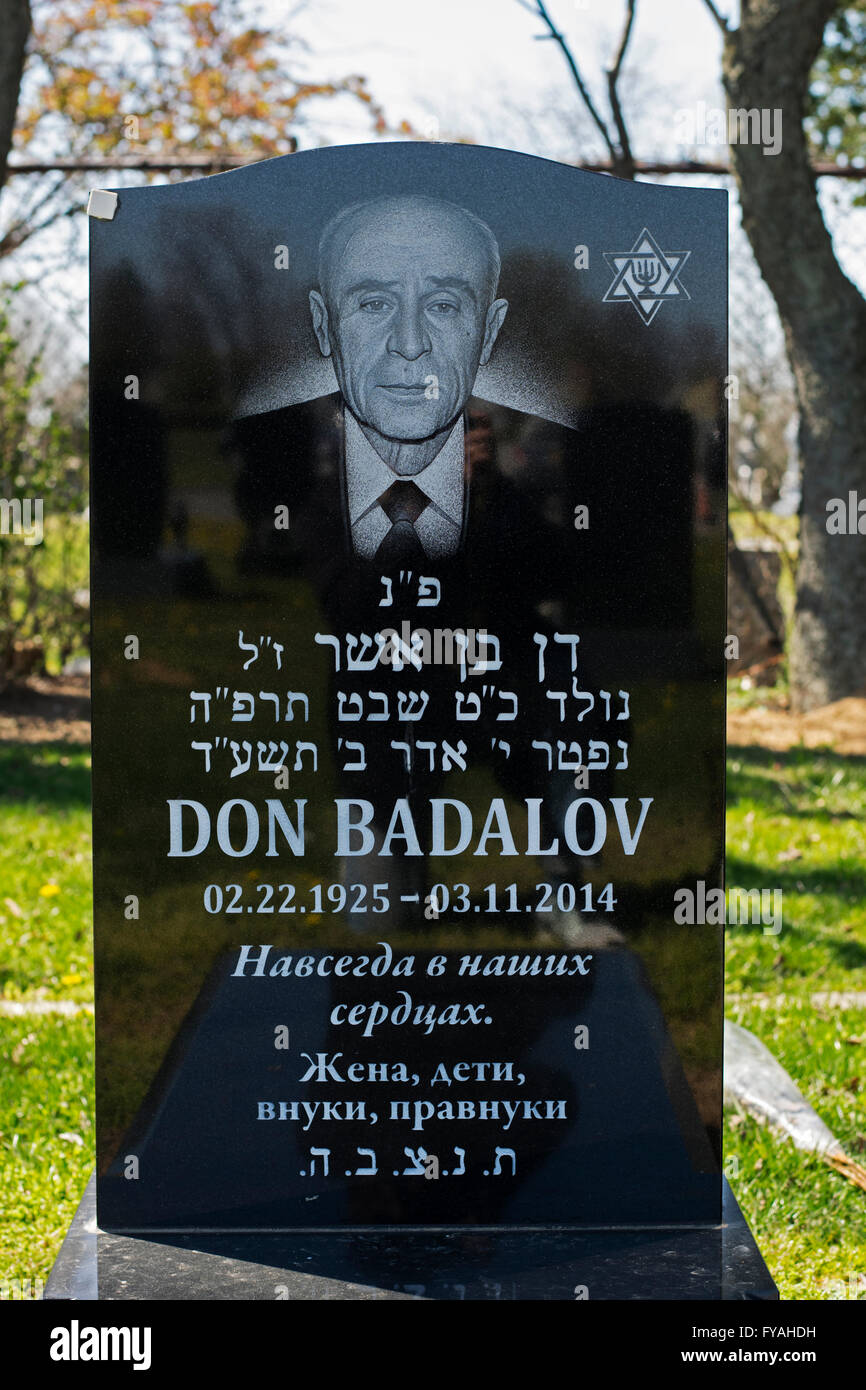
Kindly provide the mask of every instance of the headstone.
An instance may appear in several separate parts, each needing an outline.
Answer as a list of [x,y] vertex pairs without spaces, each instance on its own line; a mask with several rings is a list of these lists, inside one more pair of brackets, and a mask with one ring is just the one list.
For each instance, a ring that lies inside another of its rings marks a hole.
[[[722,925],[675,921],[675,894],[686,887],[700,906],[722,880],[724,794],[726,194],[633,184],[502,151],[410,143],[318,150],[187,184],[122,191],[113,219],[92,222],[94,795],[99,1229],[105,1232],[104,1297],[137,1297],[125,1236],[213,1260],[244,1248],[249,1267],[290,1269],[284,1297],[351,1297],[356,1284],[394,1297],[724,1297],[726,1286],[721,1149]],[[303,1270],[336,1279],[343,1294],[299,1292]],[[471,1235],[482,1227],[490,1236],[481,1277]],[[756,1252],[753,1272],[731,1288],[769,1284]]]
[[784,653],[785,619],[778,592],[782,569],[782,558],[779,544],[770,540],[743,539],[736,544],[729,542],[728,561],[728,633],[737,637],[736,652],[728,652],[728,676],[749,671],[758,684],[775,684]]

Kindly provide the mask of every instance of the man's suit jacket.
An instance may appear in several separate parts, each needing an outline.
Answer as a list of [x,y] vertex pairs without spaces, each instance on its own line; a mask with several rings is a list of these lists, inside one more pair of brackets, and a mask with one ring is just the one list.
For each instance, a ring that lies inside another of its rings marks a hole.
[[[381,597],[380,566],[356,555],[352,547],[343,457],[343,405],[338,393],[303,404],[240,420],[233,426],[233,445],[242,460],[236,488],[237,506],[249,532],[239,561],[243,569],[270,568],[307,575],[323,593],[332,593],[331,608],[350,606],[372,586]],[[535,506],[530,492],[537,491],[537,477],[530,488],[506,477],[495,455],[482,465],[470,456],[466,462],[464,524],[458,552],[451,557],[426,562],[424,572],[435,576],[454,593],[500,608],[518,595],[537,597],[542,588],[553,594],[562,577],[556,571],[558,532]],[[274,507],[288,504],[292,518],[288,534],[273,530]],[[467,409],[467,416],[502,413],[501,409],[473,399]],[[509,411],[510,432],[515,435],[532,417]],[[570,432],[561,427],[550,426],[562,436]],[[337,596],[334,588],[349,590]]]
[[[688,628],[692,619],[692,590],[689,581],[695,479],[701,470],[712,479],[725,460],[700,459],[687,414],[650,405],[608,406],[583,410],[574,429],[472,398],[465,414],[489,417],[494,443],[488,460],[468,459],[464,531],[459,553],[449,560],[429,561],[424,570],[439,577],[458,608],[476,613],[475,626],[492,626],[498,614],[514,625],[544,605],[558,605],[557,624],[615,631]],[[343,404],[336,393],[313,401],[234,422],[231,443],[238,460],[235,500],[248,532],[238,560],[240,568],[307,575],[323,593],[337,587],[330,606],[339,609],[380,584],[377,565],[353,555],[343,466]],[[288,504],[292,522],[288,533],[274,530],[274,507]],[[587,507],[588,527],[575,530],[574,507]]]

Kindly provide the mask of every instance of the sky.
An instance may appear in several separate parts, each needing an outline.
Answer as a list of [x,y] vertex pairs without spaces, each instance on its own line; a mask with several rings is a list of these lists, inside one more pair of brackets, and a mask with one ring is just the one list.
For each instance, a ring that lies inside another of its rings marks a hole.
[[[558,157],[583,158],[567,119],[580,109],[561,51],[551,39],[538,39],[546,27],[517,0],[312,0],[299,11],[295,26],[316,54],[316,65],[325,64],[334,72],[361,71],[393,120],[409,119],[419,128],[436,117],[443,137],[466,134],[489,143],[551,155],[553,151],[538,148],[539,140],[557,141]],[[670,150],[671,106],[719,99],[721,36],[702,0],[644,0],[639,4],[629,51],[630,87],[650,98],[633,103],[642,113],[635,127],[645,142]],[[614,53],[626,9],[622,0],[550,0],[549,13],[566,37],[600,107],[604,105],[602,67]],[[329,112],[322,117],[337,137],[346,124]],[[264,12],[276,17],[285,10],[278,0],[266,0]],[[564,118],[550,120],[551,109],[561,108]]]

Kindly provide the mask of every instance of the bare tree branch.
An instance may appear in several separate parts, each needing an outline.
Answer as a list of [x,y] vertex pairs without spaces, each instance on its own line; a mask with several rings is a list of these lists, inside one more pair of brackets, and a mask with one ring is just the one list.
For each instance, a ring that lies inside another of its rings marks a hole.
[[40,174],[55,170],[70,172],[108,172],[113,171],[170,172],[175,171],[209,173],[244,167],[272,156],[268,155],[257,156],[247,153],[230,154],[215,152],[204,154],[168,154],[155,156],[131,154],[87,155],[38,160],[18,158],[8,164],[8,175],[23,174]]
[[[70,180],[61,172],[60,177],[39,182],[34,189],[35,197],[22,199],[18,206],[15,216],[0,234],[0,260],[19,249],[28,239],[64,217],[75,215],[83,207],[83,202],[71,201]],[[11,175],[13,167],[7,165],[7,174]],[[47,216],[36,218],[50,208]]]
[[628,0],[626,17],[618,51],[613,65],[608,71],[607,75],[609,100],[618,135],[623,164],[622,173],[633,180],[635,173],[635,168],[627,129],[617,89],[621,70],[631,35],[635,16],[637,0]]
[[[39,181],[33,191],[34,196],[28,199],[22,199],[14,220],[7,231],[24,225],[33,217],[41,212],[57,195],[68,181],[60,170],[55,172],[60,172],[60,177],[52,180]],[[12,166],[7,166],[7,172],[11,174]],[[28,188],[28,194],[32,191]]]
[[28,220],[18,223],[7,230],[0,240],[0,259],[16,251],[28,240],[49,227],[64,217],[71,217],[83,210],[83,204],[75,204],[55,210],[41,221],[35,223]]
[[[601,134],[610,157],[611,171],[618,176],[634,179],[636,170],[626,124],[617,88],[634,23],[637,0],[627,0],[625,22],[613,65],[607,71],[607,89],[617,140],[596,107],[584,81],[573,53],[564,35],[556,26],[543,0],[535,0],[534,13],[546,23],[548,33],[545,37],[554,39],[561,51],[583,102],[596,127]],[[524,9],[529,7],[522,0],[518,0]]]
[[600,133],[614,165],[618,162],[619,152],[612,140],[606,124],[599,114],[584,82],[576,61],[564,36],[556,27],[543,0],[536,0],[536,13],[547,25],[550,37],[556,41],[560,49],[586,108]]
[[618,51],[613,65],[608,74],[613,77],[614,82],[618,81],[621,69],[630,39],[636,11],[637,0],[628,0],[626,17]]
[[714,3],[714,0],[704,0],[704,3],[717,25],[724,34],[728,34],[730,31],[728,22],[725,17],[721,14]]
[[[8,178],[17,175],[38,175],[54,171],[73,172],[184,172],[205,174],[249,166],[258,161],[249,155],[169,156],[161,158],[125,155],[87,156],[40,161],[16,159],[7,166]],[[665,160],[645,161],[635,160],[635,171],[641,175],[660,174],[704,174],[723,177],[732,173],[731,165],[725,161],[687,160]],[[817,161],[811,166],[815,177],[830,177],[854,181],[866,180],[866,169],[860,166],[838,164],[832,161]],[[613,173],[612,165],[606,161],[565,161],[589,172]],[[465,139],[461,143],[474,143]]]

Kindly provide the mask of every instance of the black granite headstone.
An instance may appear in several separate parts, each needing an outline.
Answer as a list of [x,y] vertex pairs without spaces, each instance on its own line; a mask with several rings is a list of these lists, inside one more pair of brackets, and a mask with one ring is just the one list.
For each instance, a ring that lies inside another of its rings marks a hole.
[[[497,150],[393,143],[300,154],[184,185],[122,191],[114,219],[92,222],[92,307],[94,786],[99,1227],[108,1232],[180,1238],[438,1228],[540,1229],[585,1244],[602,1231],[616,1295],[635,1268],[637,1232],[721,1228],[721,927],[674,922],[674,891],[722,882],[724,792],[726,194],[632,184]],[[354,1277],[375,1285],[360,1234]]]

